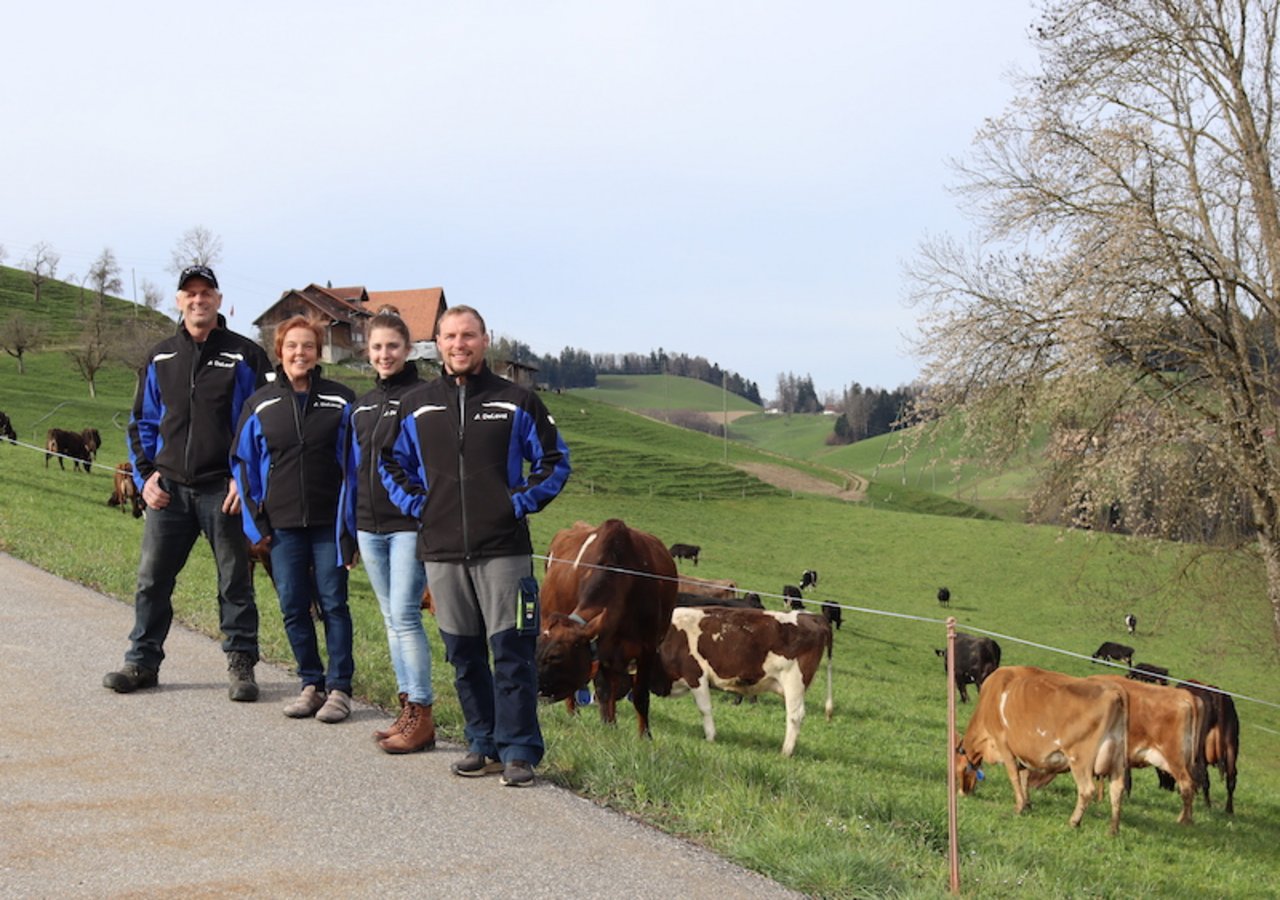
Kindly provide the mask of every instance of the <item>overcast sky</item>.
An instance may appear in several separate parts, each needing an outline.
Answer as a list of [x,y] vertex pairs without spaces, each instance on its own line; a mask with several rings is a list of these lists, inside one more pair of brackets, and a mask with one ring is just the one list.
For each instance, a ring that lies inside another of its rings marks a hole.
[[316,282],[388,290],[443,286],[449,303],[479,307],[493,331],[554,355],[567,345],[597,353],[666,351],[701,355],[756,382],[772,398],[779,373],[811,374],[820,394],[855,382],[891,388],[913,380],[920,368],[909,347],[916,312],[904,304],[903,268],[926,233],[964,233],[946,161],[967,153],[975,130],[1010,101],[1009,70],[1035,64],[1025,33],[1035,14],[1028,0],[899,0],[893,3],[715,0],[668,2],[233,3],[8,3],[0,14],[5,123],[0,141],[0,240],[13,267],[41,240],[62,253],[59,276],[82,275],[105,246],[122,262],[126,297],[147,278],[173,295],[168,253],[184,230],[201,224],[223,238],[225,255],[218,270],[233,328],[242,331],[285,290]]

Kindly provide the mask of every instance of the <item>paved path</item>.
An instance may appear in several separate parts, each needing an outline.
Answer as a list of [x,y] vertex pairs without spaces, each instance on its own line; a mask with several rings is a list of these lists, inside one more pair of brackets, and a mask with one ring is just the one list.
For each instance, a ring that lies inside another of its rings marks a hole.
[[160,688],[121,696],[101,687],[102,675],[121,662],[133,608],[0,553],[0,897],[165,897],[170,896],[575,898],[782,897],[789,891],[698,848],[542,782],[531,789],[504,788],[496,778],[460,779],[447,773],[459,747],[395,758],[378,751],[369,734],[389,717],[374,707],[358,704],[350,721],[336,725],[284,718],[280,707],[296,690],[296,680],[281,667],[258,666],[262,697],[257,704],[230,703],[226,695],[225,659],[216,641],[177,626],[170,634]]

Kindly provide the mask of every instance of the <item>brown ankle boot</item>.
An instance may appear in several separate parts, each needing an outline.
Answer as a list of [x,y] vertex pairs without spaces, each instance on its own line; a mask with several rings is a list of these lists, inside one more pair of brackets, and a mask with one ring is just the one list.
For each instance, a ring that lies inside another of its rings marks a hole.
[[378,729],[373,732],[373,738],[377,741],[383,740],[401,731],[409,714],[407,707],[407,693],[401,692],[398,696],[400,707],[400,713],[393,723],[385,729]]
[[436,743],[432,709],[432,705],[424,705],[408,702],[405,707],[410,710],[408,718],[401,731],[379,742],[379,747],[389,754],[401,754],[433,749]]

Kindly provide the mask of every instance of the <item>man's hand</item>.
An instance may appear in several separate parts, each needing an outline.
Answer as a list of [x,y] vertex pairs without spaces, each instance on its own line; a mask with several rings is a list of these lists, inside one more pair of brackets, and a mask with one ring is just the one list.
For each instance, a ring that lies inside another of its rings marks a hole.
[[157,469],[144,483],[142,494],[144,501],[149,508],[156,509],[161,509],[169,505],[171,497],[169,493],[165,491],[159,486],[160,473]]
[[241,508],[241,499],[238,490],[238,485],[234,478],[229,478],[227,495],[222,505],[222,510],[225,514],[232,515],[239,515]]

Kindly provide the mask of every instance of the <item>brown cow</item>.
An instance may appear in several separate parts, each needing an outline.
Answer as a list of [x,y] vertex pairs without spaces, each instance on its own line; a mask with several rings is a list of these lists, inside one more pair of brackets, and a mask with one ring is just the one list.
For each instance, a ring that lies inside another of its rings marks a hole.
[[1095,793],[1093,777],[1105,777],[1110,781],[1111,833],[1117,834],[1126,776],[1128,700],[1124,691],[1115,685],[1027,666],[1000,667],[986,679],[973,715],[958,747],[955,762],[961,793],[972,794],[983,762],[1003,763],[1015,794],[1015,810],[1020,813],[1029,806],[1027,790],[1029,770],[1054,773],[1070,771],[1078,788],[1078,800],[1069,821],[1076,828]]
[[736,599],[738,594],[736,581],[729,579],[704,579],[686,575],[680,575],[678,579],[678,592],[722,599]]
[[122,513],[131,510],[134,518],[143,517],[145,505],[133,479],[133,466],[128,460],[116,465],[113,474],[113,489],[111,497],[107,501],[107,505],[120,508]]
[[[1154,767],[1171,779],[1183,802],[1178,824],[1191,824],[1194,795],[1205,776],[1203,755],[1199,745],[1203,706],[1189,691],[1137,682],[1120,675],[1099,675],[1089,679],[1116,685],[1127,694],[1129,706],[1127,741],[1127,761],[1131,768]],[[1030,779],[1030,786],[1038,787],[1052,780],[1054,774],[1038,774]]]
[[825,711],[828,721],[832,715],[832,628],[824,618],[813,614],[718,606],[676,608],[659,652],[661,667],[655,671],[654,694],[670,696],[676,686],[691,690],[702,716],[706,740],[714,741],[716,733],[712,714],[711,687],[746,696],[769,692],[783,696],[786,708],[786,730],[781,752],[785,757],[793,754],[800,727],[805,715],[805,692],[812,681],[825,649],[827,657],[827,693]]
[[[1237,780],[1237,760],[1239,749],[1240,723],[1232,697],[1216,688],[1188,678],[1183,687],[1201,700],[1204,710],[1200,742],[1206,764],[1216,766],[1223,777],[1226,785],[1227,799],[1225,810],[1228,815],[1234,815],[1233,799]],[[1211,808],[1207,770],[1202,785],[1205,804]],[[1162,777],[1160,781],[1162,787],[1173,789],[1167,779]]]
[[100,443],[99,437],[92,451],[86,442],[84,435],[89,434],[96,436],[98,432],[94,429],[86,429],[80,434],[51,427],[47,432],[45,464],[47,469],[51,455],[57,457],[61,469],[65,470],[64,458],[72,458],[74,471],[82,467],[86,473],[90,472],[93,454]]
[[616,701],[630,691],[641,735],[649,735],[650,682],[661,642],[676,602],[676,567],[665,545],[652,534],[629,528],[622,520],[609,519],[596,528],[581,522],[553,537],[541,594],[542,631],[538,640],[537,659],[540,694],[556,700],[567,698],[590,679],[594,656],[599,667],[595,683],[603,721],[616,722]]

